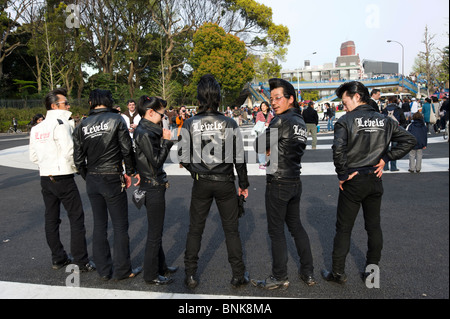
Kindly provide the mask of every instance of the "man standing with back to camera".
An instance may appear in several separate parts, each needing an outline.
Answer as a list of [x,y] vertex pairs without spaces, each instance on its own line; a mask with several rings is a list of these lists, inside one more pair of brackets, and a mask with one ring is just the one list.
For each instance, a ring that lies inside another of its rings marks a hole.
[[[342,116],[335,125],[333,148],[333,157],[339,181],[339,194],[337,210],[336,232],[332,256],[332,271],[322,270],[322,275],[325,280],[343,284],[348,280],[345,271],[345,260],[350,248],[350,240],[353,226],[361,205],[362,205],[366,230],[368,235],[368,250],[366,256],[366,266],[379,264],[383,243],[382,232],[380,222],[380,211],[383,192],[382,178],[384,165],[390,161],[402,159],[416,144],[416,139],[394,120],[381,114],[369,104],[370,98],[368,89],[360,82],[353,81],[341,85],[336,91],[336,95],[341,98],[347,110],[346,115]],[[389,147],[390,142],[397,142],[396,146]],[[367,277],[367,273],[362,273]]]
[[[85,236],[84,213],[81,198],[73,176],[77,172],[73,158],[73,141],[72,137],[73,125],[70,120],[71,112],[69,111],[70,105],[67,99],[67,91],[61,88],[49,92],[44,100],[47,111],[46,119],[32,128],[30,135],[30,160],[39,166],[41,178],[42,194],[45,206],[45,230],[46,238],[52,254],[52,268],[57,270],[73,262],[80,267],[80,271],[93,271],[96,267],[89,261]],[[60,207],[61,203],[66,210],[70,222],[71,250],[73,261],[67,254],[60,239],[59,227],[61,222],[60,215]]]
[[248,196],[248,189],[249,185],[242,138],[236,122],[220,113],[218,109],[221,99],[221,89],[219,84],[212,75],[204,75],[198,83],[197,96],[199,103],[199,113],[195,116],[186,120],[183,125],[179,139],[178,150],[180,164],[188,170],[194,179],[190,209],[190,222],[186,245],[185,258],[185,284],[190,288],[194,288],[199,284],[196,275],[198,267],[198,256],[201,245],[201,239],[212,202],[215,199],[220,215],[225,236],[229,262],[232,269],[231,285],[236,288],[249,283],[248,274],[245,270],[241,241],[239,233],[239,209],[235,183],[234,167],[237,171],[239,182],[238,195]]
[[258,153],[267,153],[269,160],[267,171],[267,181],[265,197],[265,202],[269,235],[271,239],[272,261],[272,273],[267,279],[258,281],[252,279],[252,285],[268,290],[279,289],[286,289],[289,285],[287,269],[288,253],[284,229],[286,224],[294,240],[300,261],[299,278],[309,286],[314,286],[316,282],[313,273],[313,259],[310,244],[309,237],[300,220],[300,202],[302,191],[302,183],[300,178],[301,170],[301,162],[307,142],[307,128],[296,99],[296,91],[290,83],[282,79],[271,79],[269,82],[272,107],[277,116],[272,120],[265,133],[259,135],[254,145]]
[[[92,208],[94,220],[93,241],[93,256],[101,279],[106,281],[110,279],[119,280],[135,277],[143,268],[131,268],[128,228],[128,205],[126,189],[131,186],[131,176],[135,176],[135,161],[131,138],[125,121],[120,114],[113,112],[113,99],[110,91],[96,89],[91,92],[89,98],[90,109],[89,117],[81,122],[74,132],[74,159],[76,167],[86,182],[86,189]],[[114,232],[114,261],[111,254],[107,231],[108,225],[108,212],[110,216]],[[123,174],[122,160],[125,166],[125,174]]]

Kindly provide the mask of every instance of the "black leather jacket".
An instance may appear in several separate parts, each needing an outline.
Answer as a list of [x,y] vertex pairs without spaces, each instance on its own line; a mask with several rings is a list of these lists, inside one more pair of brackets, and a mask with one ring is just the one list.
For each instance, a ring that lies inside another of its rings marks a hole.
[[141,179],[141,185],[147,183],[153,185],[163,184],[167,183],[167,175],[163,168],[165,162],[170,152],[170,148],[173,146],[173,142],[162,138],[163,132],[161,126],[153,123],[144,118],[143,118],[134,132],[133,136],[135,144],[136,167]]
[[221,113],[208,110],[200,113],[184,122],[179,138],[178,149],[178,155],[179,161],[191,174],[194,178],[198,178],[216,181],[235,181],[234,167],[238,175],[239,188],[243,189],[247,189],[249,185],[245,157],[243,140],[237,123],[232,119],[225,116]]
[[80,174],[85,178],[87,173],[111,173],[116,172],[121,173],[123,170],[122,161],[124,161],[126,174],[131,175],[135,173],[135,164],[131,138],[128,131],[126,123],[122,116],[108,108],[90,110],[88,118],[84,119],[75,130],[73,135],[74,139],[74,162]]
[[[414,136],[408,132],[393,120],[374,110],[372,106],[368,105],[361,105],[352,111],[341,117],[335,125],[334,133],[333,152],[333,158],[339,180],[343,181],[348,179],[349,174],[358,171],[362,172],[375,171],[374,166],[377,165],[382,158],[386,162],[403,158],[416,144],[416,140]],[[397,142],[396,146],[393,146],[389,149],[390,142]]]
[[[300,108],[290,108],[282,114],[275,117],[271,122],[269,126],[264,133],[257,137],[254,143],[255,150],[259,153],[263,153],[267,150],[271,151],[266,173],[269,179],[299,180],[301,172],[301,162],[307,142],[307,131],[305,122],[301,114]],[[267,146],[263,149],[257,147],[261,144]]]

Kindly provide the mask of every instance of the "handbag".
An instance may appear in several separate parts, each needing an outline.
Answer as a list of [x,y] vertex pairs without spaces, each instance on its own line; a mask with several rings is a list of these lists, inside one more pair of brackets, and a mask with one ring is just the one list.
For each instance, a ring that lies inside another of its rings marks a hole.
[[132,200],[133,202],[139,210],[145,204],[146,198],[146,191],[140,190],[141,189],[136,189],[133,193]]
[[252,129],[251,135],[257,136],[264,132],[266,129],[265,122],[260,121],[255,124],[255,125]]
[[435,113],[434,106],[435,105],[431,104],[430,117],[429,123],[431,124],[435,124],[437,120],[436,117]]

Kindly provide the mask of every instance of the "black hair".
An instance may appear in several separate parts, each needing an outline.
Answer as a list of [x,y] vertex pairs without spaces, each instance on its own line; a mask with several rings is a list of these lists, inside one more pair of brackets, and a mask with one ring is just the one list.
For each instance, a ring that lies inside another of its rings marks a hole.
[[288,99],[292,96],[294,99],[294,107],[295,107],[299,108],[299,104],[298,104],[295,90],[291,83],[283,79],[278,78],[274,78],[269,80],[270,90],[271,91],[278,88],[283,88],[283,93],[284,97]]
[[114,104],[114,102],[111,91],[108,90],[96,89],[92,91],[91,92],[89,97],[90,109],[94,109],[95,107],[100,106],[102,105],[107,107],[108,108],[112,108]]
[[338,98],[342,99],[343,96],[346,91],[347,95],[352,98],[357,92],[360,96],[361,100],[361,102],[368,103],[369,103],[370,99],[369,91],[368,90],[366,86],[365,87],[362,83],[355,81],[351,81],[353,82],[347,82],[341,85],[335,92],[338,97]]
[[37,114],[33,116],[32,123],[33,126],[37,124],[37,122],[40,118],[44,119],[44,115],[39,113],[37,113]]
[[135,100],[131,99],[127,101],[127,105],[131,103],[135,103],[136,104]]
[[373,89],[371,92],[371,96],[372,96],[380,92],[382,92],[378,89]]
[[146,95],[142,95],[144,96],[141,96],[137,104],[137,110],[139,115],[143,118],[148,110],[151,109],[155,111],[157,111],[163,108],[167,105],[166,101],[160,98],[156,97],[150,97]]
[[63,88],[59,88],[51,91],[46,95],[45,100],[45,105],[47,110],[51,110],[52,109],[51,106],[52,104],[56,104],[58,101],[58,96],[56,95],[62,95],[66,97],[67,97],[67,90]]
[[216,111],[220,105],[221,97],[221,88],[219,84],[216,80],[213,75],[209,74],[202,76],[198,84],[197,89],[197,97],[199,104],[199,112],[205,111],[209,109]]
[[264,103],[267,107],[269,112],[271,108],[271,107],[269,102],[265,101],[263,101],[260,106],[261,107]]

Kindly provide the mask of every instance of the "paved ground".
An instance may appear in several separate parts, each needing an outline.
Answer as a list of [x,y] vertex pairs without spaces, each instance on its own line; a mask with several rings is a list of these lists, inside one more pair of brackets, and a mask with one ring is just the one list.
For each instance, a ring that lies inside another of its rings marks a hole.
[[[360,213],[353,232],[351,250],[347,260],[348,284],[341,286],[329,283],[320,278],[320,269],[330,267],[338,189],[331,162],[331,135],[322,134],[319,143],[322,147],[315,151],[307,150],[304,160],[303,190],[301,208],[301,217],[311,241],[318,286],[308,287],[296,277],[299,264],[292,239],[288,238],[290,288],[285,291],[264,291],[250,285],[241,289],[232,289],[229,283],[232,275],[227,260],[225,243],[217,208],[213,205],[203,239],[198,273],[201,284],[193,291],[184,287],[183,256],[189,219],[188,214],[192,180],[168,162],[171,187],[167,193],[167,208],[163,243],[168,263],[181,268],[174,276],[174,284],[164,287],[153,287],[144,283],[142,276],[121,282],[102,282],[95,273],[82,274],[80,283],[83,290],[65,288],[68,275],[64,269],[52,271],[49,250],[45,242],[43,214],[44,209],[40,191],[38,172],[26,160],[26,136],[0,136],[0,143],[0,257],[0,298],[188,298],[259,298],[390,299],[449,299],[449,201],[448,144],[439,136],[432,136],[431,144],[425,152],[423,174],[407,174],[406,160],[399,161],[400,173],[387,173],[383,178],[385,191],[382,207],[382,226],[384,234],[384,246],[380,272],[380,289],[368,289],[358,275],[364,268],[367,238]],[[250,196],[246,204],[246,215],[241,219],[240,228],[246,266],[252,278],[263,279],[271,272],[270,242],[267,232],[264,204],[265,177],[256,164],[250,165]],[[138,211],[129,200],[131,258],[134,266],[143,264],[147,225],[145,210]],[[76,180],[81,193],[85,209],[88,247],[90,252],[92,248],[92,214],[83,179],[77,176]],[[69,248],[68,221],[63,212],[62,242]],[[314,172],[324,170],[319,176]]]

